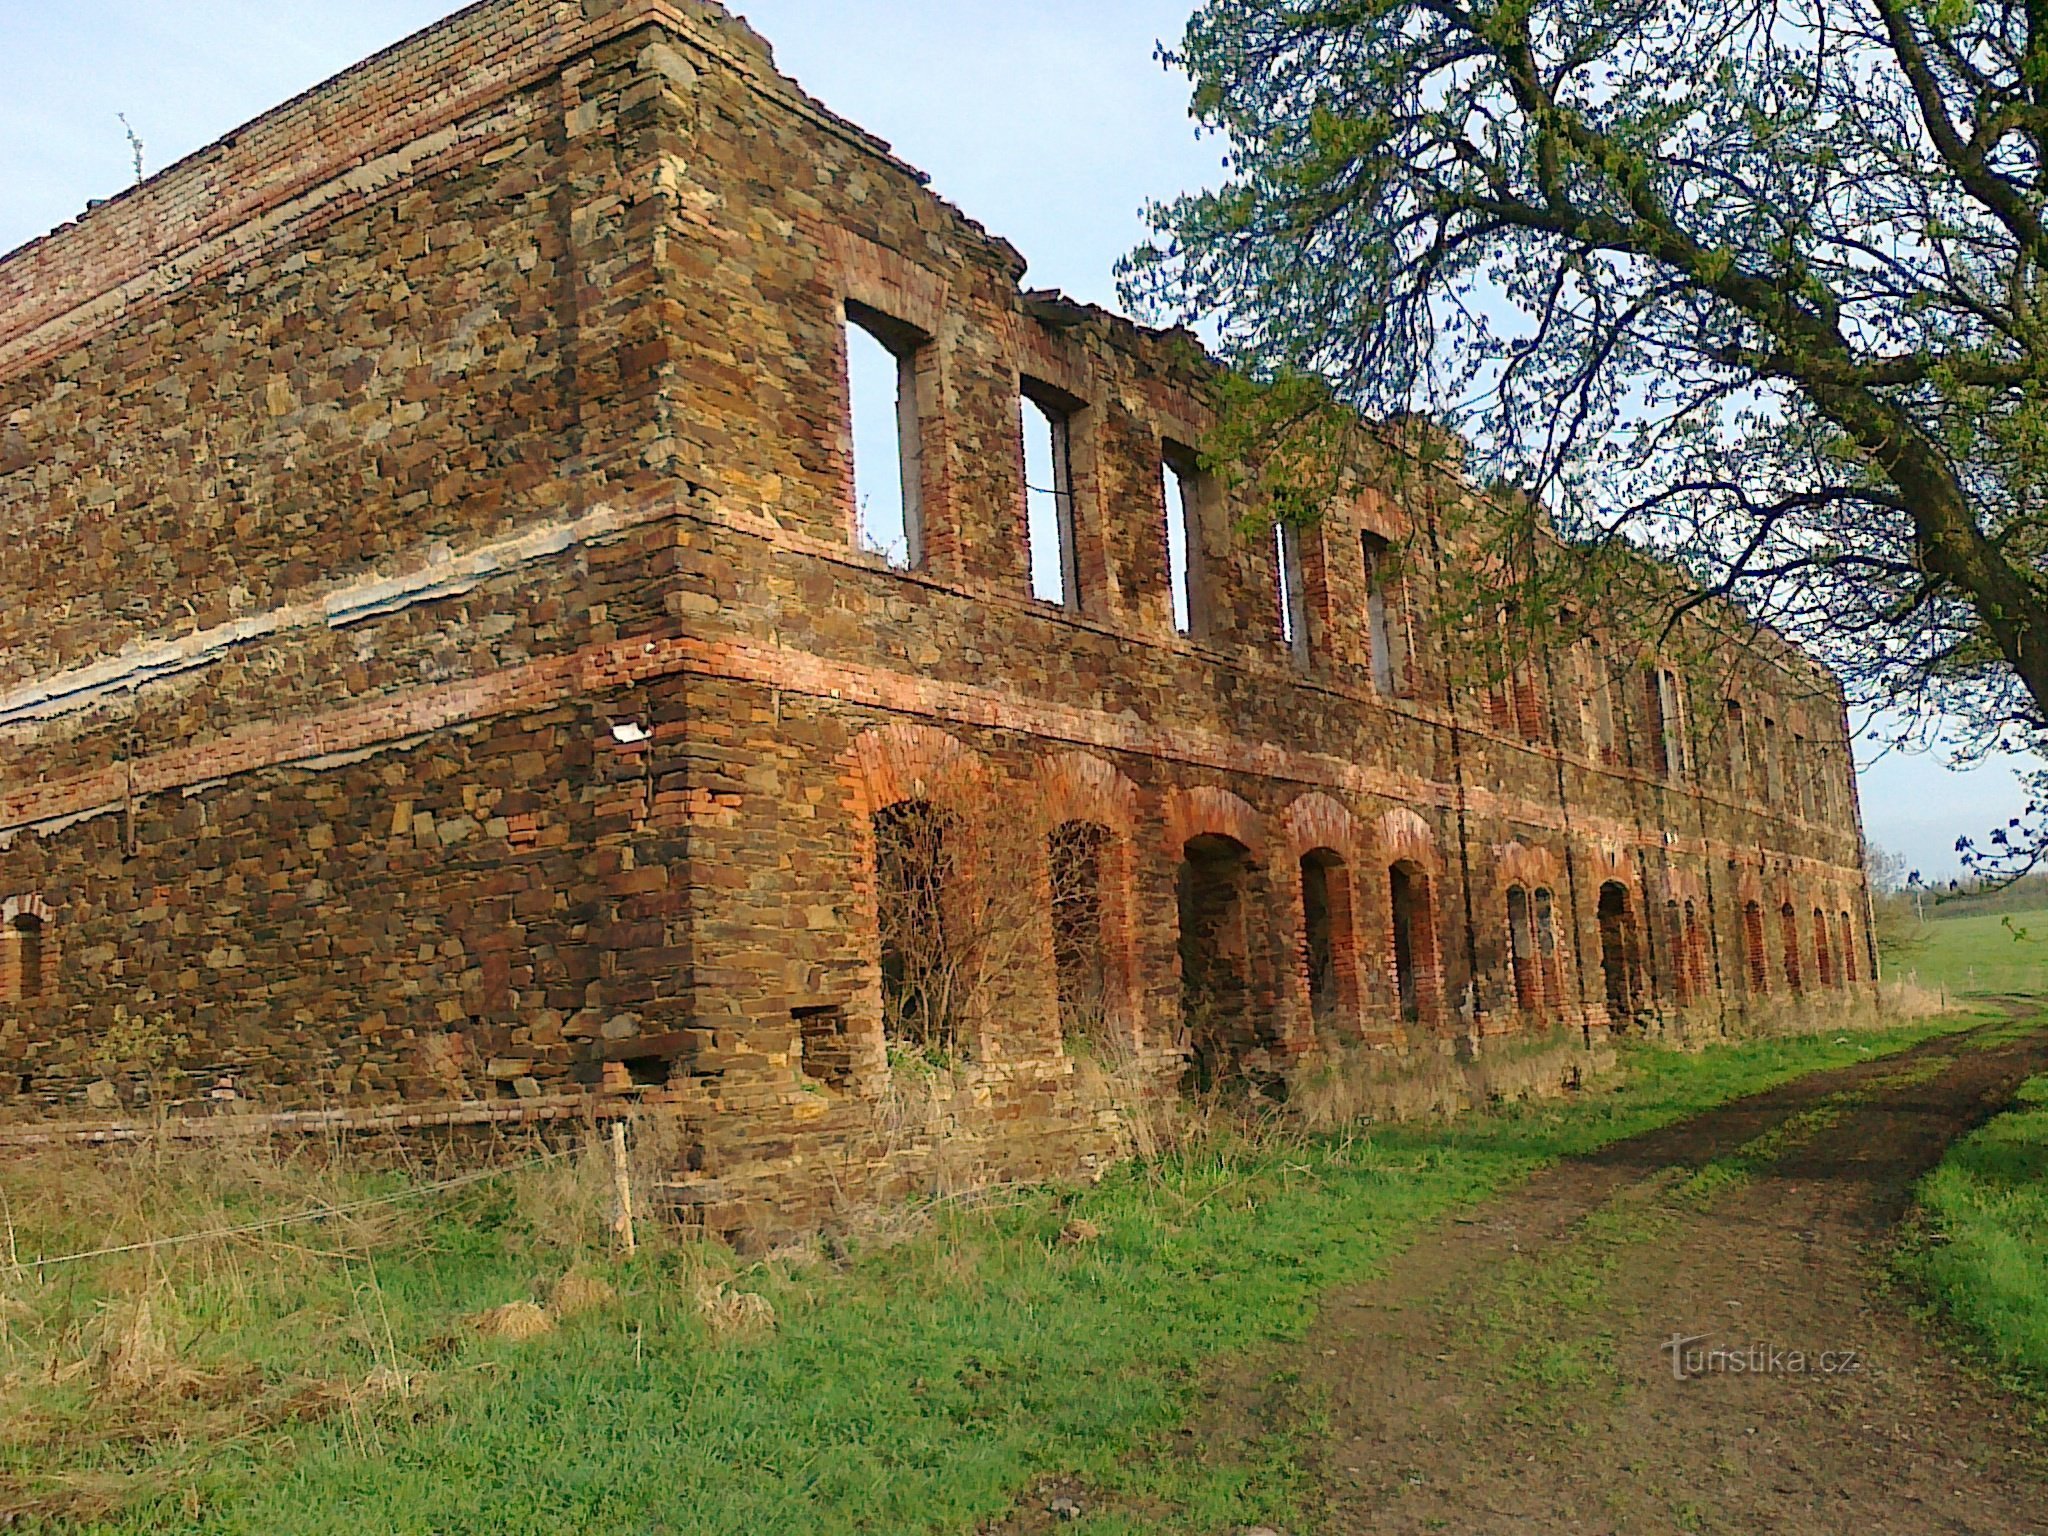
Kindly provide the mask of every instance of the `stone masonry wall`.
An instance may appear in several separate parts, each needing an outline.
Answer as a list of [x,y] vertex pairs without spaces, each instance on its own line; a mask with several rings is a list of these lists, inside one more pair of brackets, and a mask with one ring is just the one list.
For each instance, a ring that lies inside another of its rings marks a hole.
[[[1600,632],[1484,677],[1429,622],[1462,525],[1488,506],[1450,470],[1407,459],[1298,537],[1295,641],[1281,638],[1279,556],[1216,477],[1197,480],[1192,631],[1174,628],[1162,462],[1206,435],[1211,369],[1191,341],[1024,288],[1021,257],[929,192],[918,174],[775,74],[766,46],[712,6],[651,0],[485,0],[0,262],[0,722],[0,1119],[116,1117],[154,1099],[186,1114],[407,1103],[427,1117],[493,1099],[538,1108],[637,1096],[687,1125],[673,1198],[724,1230],[803,1224],[850,1196],[1075,1171],[1130,1145],[1132,1104],[1223,1069],[1271,1090],[1347,1049],[1482,1056],[1505,1033],[1734,1025],[1760,1008],[1833,1007],[1872,975],[1859,835],[1838,685],[1767,635],[1733,657],[1641,656]],[[960,851],[948,902],[1022,893],[1025,931],[935,1067],[887,1036],[877,828],[901,806],[934,807]],[[908,571],[860,548],[845,353],[849,312],[908,350],[923,548]],[[1031,596],[1019,391],[1067,412],[1076,595],[1061,606]],[[1061,1013],[1047,838],[1077,823],[1096,829],[1088,940],[1100,969],[1101,1016],[1082,1032]],[[1364,535],[1401,552],[1375,640]]]

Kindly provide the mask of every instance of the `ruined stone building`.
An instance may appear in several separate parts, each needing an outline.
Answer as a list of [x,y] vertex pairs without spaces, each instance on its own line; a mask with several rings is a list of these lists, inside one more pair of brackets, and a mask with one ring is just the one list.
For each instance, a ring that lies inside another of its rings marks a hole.
[[[311,91],[0,262],[0,1120],[120,1117],[152,1097],[186,1115],[306,1110],[435,1118],[659,1099],[687,1126],[685,1183],[716,1208],[911,1180],[929,1142],[884,1132],[906,1063],[944,1077],[943,1129],[993,1174],[1067,1171],[1117,1143],[1108,1079],[1171,1086],[1237,1075],[1270,1085],[1346,1049],[1483,1054],[1499,1036],[1741,1014],[1840,994],[1872,975],[1853,777],[1837,683],[1768,636],[1713,687],[1587,634],[1481,687],[1460,682],[1429,623],[1434,519],[1484,502],[1448,465],[1343,499],[1305,532],[1246,537],[1242,498],[1200,462],[1213,376],[1190,342],[1023,285],[1023,258],[928,191],[920,174],[779,75],[759,38],[702,0],[486,0]],[[878,347],[894,374],[895,464],[855,463],[848,349]]]

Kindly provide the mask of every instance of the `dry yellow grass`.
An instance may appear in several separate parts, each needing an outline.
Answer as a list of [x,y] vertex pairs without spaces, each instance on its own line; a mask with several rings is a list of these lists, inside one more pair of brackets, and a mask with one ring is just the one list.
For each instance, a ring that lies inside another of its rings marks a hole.
[[699,1312],[713,1333],[719,1335],[745,1335],[772,1330],[776,1323],[776,1312],[768,1299],[756,1293],[735,1290],[723,1283],[701,1286],[697,1299]]
[[558,1320],[566,1320],[586,1312],[612,1306],[617,1300],[616,1290],[610,1283],[580,1264],[572,1268],[556,1282],[550,1293],[549,1308]]
[[466,1321],[471,1328],[485,1337],[513,1342],[522,1342],[554,1332],[556,1322],[545,1309],[530,1300],[515,1300],[471,1315]]

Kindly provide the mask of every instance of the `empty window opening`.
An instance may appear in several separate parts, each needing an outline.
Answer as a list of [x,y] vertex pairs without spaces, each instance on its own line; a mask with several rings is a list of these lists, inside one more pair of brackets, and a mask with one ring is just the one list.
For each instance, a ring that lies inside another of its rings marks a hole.
[[1308,620],[1301,556],[1299,530],[1290,523],[1276,521],[1274,525],[1274,544],[1278,629],[1281,640],[1298,664],[1306,664],[1309,656]]
[[1102,881],[1104,852],[1109,836],[1107,827],[1084,821],[1069,821],[1055,828],[1048,836],[1048,859],[1051,887],[1051,913],[1058,1006],[1062,1032],[1072,1038],[1106,1040],[1106,967]]
[[1311,1015],[1319,1026],[1332,1024],[1352,1003],[1346,972],[1352,959],[1348,951],[1352,936],[1349,880],[1341,858],[1330,849],[1315,849],[1301,856],[1300,871],[1304,926],[1304,958]]
[[1512,676],[1515,724],[1524,741],[1539,743],[1546,739],[1543,698],[1533,658],[1524,656]]
[[922,480],[922,437],[917,360],[926,339],[912,328],[850,300],[845,307],[845,334],[854,470],[858,547],[883,557],[899,570],[917,567],[923,559]]
[[1764,913],[1759,902],[1752,901],[1745,904],[1742,919],[1743,946],[1750,992],[1755,996],[1766,996],[1769,991],[1769,963],[1766,941]]
[[1389,867],[1389,883],[1395,984],[1402,1019],[1417,1023],[1435,1016],[1438,1004],[1437,947],[1434,926],[1433,898],[1428,876],[1413,863],[1403,862]]
[[1813,942],[1816,985],[1824,990],[1836,984],[1833,960],[1829,942],[1828,921],[1823,911],[1816,907],[1812,912],[1813,924]]
[[1533,1013],[1539,1009],[1542,999],[1542,987],[1529,893],[1521,886],[1511,886],[1507,893],[1507,911],[1510,966],[1516,1006],[1520,1011]]
[[947,941],[946,906],[955,875],[953,834],[946,817],[926,801],[909,801],[885,808],[873,815],[884,1032],[887,1039],[924,1052],[949,1052],[957,1045],[958,977]]
[[1598,641],[1588,638],[1581,652],[1582,722],[1586,735],[1587,750],[1597,763],[1609,766],[1619,763],[1613,702],[1610,691],[1608,665]]
[[1051,390],[1026,379],[1020,398],[1025,450],[1026,520],[1031,587],[1034,598],[1073,609],[1081,604],[1075,534],[1075,496],[1072,457],[1072,413]]
[[802,1070],[805,1077],[831,1087],[847,1087],[853,1082],[855,1055],[848,1031],[844,1006],[840,1004],[798,1006],[792,1010],[792,1020],[796,1027],[801,1053]]
[[1514,679],[1515,673],[1514,648],[1511,633],[1515,610],[1514,604],[1505,604],[1494,615],[1494,633],[1484,700],[1484,714],[1488,728],[1505,733],[1512,728],[1514,717]]
[[1748,793],[1750,775],[1749,752],[1742,706],[1737,700],[1729,699],[1725,702],[1729,780],[1731,788],[1738,794]]
[[1837,977],[1839,985],[1846,987],[1850,982],[1866,978],[1859,972],[1849,912],[1843,911],[1838,913],[1837,922],[1838,945],[1837,950]]
[[1244,1075],[1247,1055],[1263,1043],[1254,1020],[1251,941],[1247,918],[1247,898],[1252,869],[1245,847],[1224,836],[1205,834],[1187,842],[1178,874],[1177,893],[1184,1020],[1192,1050],[1190,1085],[1199,1090]]
[[1782,796],[1781,772],[1776,744],[1777,722],[1767,717],[1762,722],[1762,730],[1753,740],[1754,754],[1752,778],[1767,804],[1776,804]]
[[1796,995],[1804,989],[1800,955],[1797,916],[1794,908],[1788,901],[1780,909],[1783,972],[1788,989]]
[[1639,1010],[1641,991],[1641,956],[1637,922],[1627,887],[1617,882],[1607,882],[1600,889],[1597,912],[1604,986],[1611,1026],[1622,1027],[1634,1019]]
[[1403,689],[1404,660],[1397,647],[1395,564],[1391,545],[1385,537],[1367,530],[1361,534],[1363,556],[1371,677],[1376,692],[1392,696]]
[[1539,888],[1533,893],[1532,906],[1544,1005],[1547,1010],[1555,1012],[1561,1009],[1563,1001],[1561,950],[1558,940],[1553,892],[1546,888]]
[[1167,443],[1162,454],[1162,478],[1165,503],[1169,586],[1175,632],[1186,635],[1195,635],[1203,616],[1200,607],[1201,564],[1200,511],[1201,476],[1196,456],[1189,450]]
[[1518,623],[1518,605],[1509,604],[1503,610],[1500,623],[1502,675],[1499,688],[1496,724],[1503,730],[1511,729],[1525,741],[1539,742],[1545,739],[1543,704],[1536,673],[1536,664],[1526,628]]
[[49,979],[45,924],[41,916],[24,911],[13,918],[4,937],[7,942],[0,950],[0,1000],[26,1005],[37,1005],[47,1000]]
[[1605,759],[1612,766],[1634,761],[1630,717],[1632,709],[1629,686],[1630,663],[1622,657],[1610,655],[1606,658],[1603,692],[1609,741]]
[[1652,746],[1656,771],[1665,776],[1675,778],[1684,773],[1685,763],[1681,698],[1676,672],[1660,668],[1649,672],[1647,680],[1654,727]]

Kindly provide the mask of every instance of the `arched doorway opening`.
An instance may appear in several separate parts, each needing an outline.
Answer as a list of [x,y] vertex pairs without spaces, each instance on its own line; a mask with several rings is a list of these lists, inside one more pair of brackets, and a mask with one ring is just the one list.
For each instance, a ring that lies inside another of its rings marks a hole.
[[1221,834],[1201,834],[1185,843],[1177,883],[1183,1018],[1192,1050],[1190,1085],[1200,1091],[1242,1073],[1246,1055],[1262,1043],[1252,1013],[1252,948],[1247,911],[1251,864],[1246,846]]
[[1322,846],[1303,853],[1299,862],[1303,917],[1303,954],[1311,1016],[1318,1028],[1331,1026],[1355,1005],[1355,941],[1349,871],[1339,853]]
[[907,800],[882,808],[872,815],[884,1037],[920,1051],[951,1052],[957,1044],[963,980],[949,941],[947,910],[956,876],[957,838],[946,814],[925,800]]
[[1516,1008],[1525,1013],[1534,1013],[1541,1007],[1542,985],[1529,894],[1522,886],[1509,886],[1506,896],[1510,966]]
[[1640,1009],[1640,945],[1637,923],[1628,888],[1617,881],[1609,881],[1600,887],[1597,912],[1602,968],[1610,1023],[1619,1028],[1634,1020]]
[[1416,1024],[1434,1018],[1438,1010],[1440,985],[1432,883],[1427,873],[1413,861],[1401,860],[1389,867],[1389,883],[1394,971],[1401,1018]]
[[1107,962],[1104,932],[1103,864],[1110,833],[1106,826],[1083,820],[1069,820],[1055,827],[1046,838],[1057,1001],[1062,1034],[1077,1038],[1103,1040],[1107,1004]]

